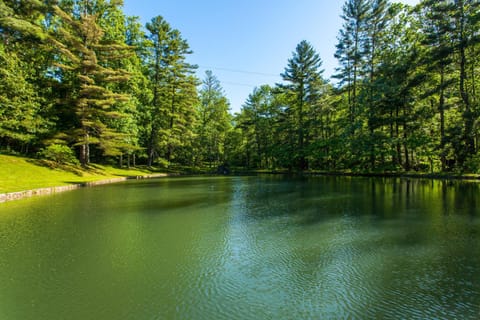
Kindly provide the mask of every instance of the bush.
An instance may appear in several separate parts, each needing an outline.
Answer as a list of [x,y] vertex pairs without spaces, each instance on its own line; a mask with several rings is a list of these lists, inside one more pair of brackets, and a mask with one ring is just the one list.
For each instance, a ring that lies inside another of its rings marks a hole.
[[475,154],[468,158],[466,162],[465,163],[464,168],[467,173],[471,173],[476,174],[480,173],[480,154]]
[[58,165],[70,164],[79,165],[79,162],[74,153],[68,146],[64,145],[57,144],[53,144],[41,150],[38,154],[41,158],[52,161]]
[[167,160],[163,158],[157,158],[155,161],[155,165],[156,163],[159,167],[164,168],[169,168],[170,164],[171,163]]

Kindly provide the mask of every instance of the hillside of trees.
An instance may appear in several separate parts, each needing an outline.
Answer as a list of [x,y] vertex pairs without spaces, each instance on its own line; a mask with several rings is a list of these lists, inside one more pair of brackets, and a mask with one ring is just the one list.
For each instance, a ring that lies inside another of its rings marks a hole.
[[201,80],[195,75],[196,67],[187,62],[192,51],[180,32],[158,15],[143,27],[137,18],[124,15],[122,0],[0,0],[0,151],[50,159],[61,159],[87,166],[91,162],[114,162],[129,166],[139,164],[164,167],[175,165],[209,168],[225,165],[251,169],[268,169],[354,171],[480,172],[480,2],[476,0],[423,0],[416,8],[383,0],[346,0],[343,6],[343,26],[339,32],[335,56],[340,64],[333,79],[324,78],[320,56],[308,41],[299,42],[281,75],[283,82],[273,86],[264,85],[254,89],[238,114],[230,115],[228,101],[217,78],[209,70]]

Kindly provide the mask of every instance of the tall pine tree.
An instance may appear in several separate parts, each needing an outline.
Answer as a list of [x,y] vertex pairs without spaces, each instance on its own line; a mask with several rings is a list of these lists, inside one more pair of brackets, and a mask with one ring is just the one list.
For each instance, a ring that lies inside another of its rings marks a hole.
[[292,58],[288,59],[288,65],[285,70],[281,75],[286,84],[282,86],[290,100],[289,110],[287,110],[290,114],[295,134],[295,150],[294,163],[296,168],[300,170],[304,170],[308,168],[308,152],[310,143],[313,137],[311,135],[312,130],[310,118],[312,108],[316,105],[321,94],[324,83],[322,76],[323,71],[322,66],[322,60],[311,44],[306,41],[302,41],[297,46]]
[[151,85],[152,99],[148,107],[148,119],[146,124],[148,132],[147,138],[148,164],[152,165],[155,159],[161,157],[168,163],[177,157],[184,162],[192,162],[192,155],[187,152],[194,140],[194,130],[196,115],[197,94],[196,90],[197,80],[193,75],[195,67],[186,62],[186,56],[192,53],[186,40],[183,39],[179,31],[172,28],[162,16],[158,16],[145,26],[150,33],[149,38],[151,42],[150,53],[147,59],[147,72]]
[[231,125],[231,121],[229,113],[229,104],[224,92],[218,79],[212,72],[207,70],[199,94],[200,101],[198,109],[198,129],[197,129],[199,153],[203,156],[203,160],[208,162],[210,166],[225,161],[225,141],[227,133]]
[[118,103],[128,101],[128,95],[113,92],[110,88],[111,84],[128,80],[128,74],[125,70],[111,68],[106,61],[110,62],[123,56],[130,48],[123,43],[104,39],[104,32],[98,24],[98,14],[90,14],[94,2],[79,3],[78,12],[67,13],[59,7],[55,6],[55,13],[60,19],[51,40],[58,50],[59,54],[59,59],[57,63],[57,77],[64,88],[64,95],[61,100],[63,107],[63,117],[69,119],[58,137],[70,143],[79,148],[79,160],[84,167],[90,163],[90,145],[95,145],[107,155],[116,155],[121,154],[120,148],[124,135],[111,126],[110,119],[119,118],[125,116],[113,107]]

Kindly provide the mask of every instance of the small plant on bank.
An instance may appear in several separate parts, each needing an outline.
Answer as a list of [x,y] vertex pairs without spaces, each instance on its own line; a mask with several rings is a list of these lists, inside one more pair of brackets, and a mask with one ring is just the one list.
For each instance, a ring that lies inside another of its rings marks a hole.
[[41,150],[38,154],[40,158],[51,161],[55,166],[70,164],[75,165],[80,165],[80,164],[73,151],[68,146],[64,145],[57,144],[53,144]]

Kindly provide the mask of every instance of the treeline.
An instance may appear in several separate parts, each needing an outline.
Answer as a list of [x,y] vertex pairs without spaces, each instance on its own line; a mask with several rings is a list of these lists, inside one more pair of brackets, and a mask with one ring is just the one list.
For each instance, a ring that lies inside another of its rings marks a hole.
[[384,0],[347,0],[343,6],[343,25],[339,33],[335,56],[340,63],[333,80],[324,79],[321,57],[306,40],[298,44],[282,75],[283,82],[274,86],[261,86],[253,91],[238,114],[230,116],[228,101],[217,78],[209,71],[201,82],[195,75],[196,66],[187,63],[191,50],[182,35],[160,16],[153,18],[144,28],[136,18],[124,15],[121,0],[0,0],[0,150],[39,156],[59,161],[100,162],[120,160],[120,164],[177,165],[215,168],[221,164],[256,169],[392,171],[453,171],[476,172],[480,171],[479,136],[480,3],[476,0],[424,0],[414,8]]
[[160,16],[153,18],[144,28],[136,17],[125,16],[120,0],[71,0],[47,1],[33,0],[1,0],[0,8],[0,150],[38,156],[60,162],[76,162],[86,166],[91,162],[118,161],[129,166],[141,162],[145,164],[166,166],[172,164],[206,166],[223,162],[226,133],[230,130],[232,120],[228,111],[229,105],[218,80],[210,71],[201,82],[195,75],[196,66],[187,63],[187,58],[192,52],[183,36]]
[[322,77],[321,59],[309,43],[304,41],[298,45],[282,75],[284,82],[273,87],[265,86],[255,89],[235,121],[237,163],[248,167],[269,168],[375,171],[404,171],[443,172],[447,171],[478,172],[480,168],[479,142],[480,88],[480,2],[476,0],[424,0],[414,8],[384,0],[347,0],[343,6],[343,25],[339,33],[335,56],[340,64],[332,82]]

